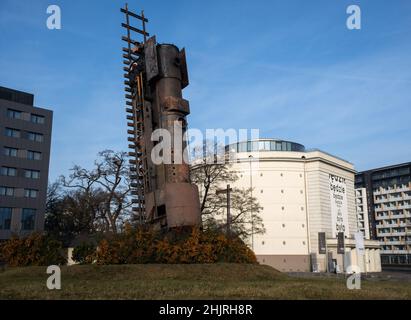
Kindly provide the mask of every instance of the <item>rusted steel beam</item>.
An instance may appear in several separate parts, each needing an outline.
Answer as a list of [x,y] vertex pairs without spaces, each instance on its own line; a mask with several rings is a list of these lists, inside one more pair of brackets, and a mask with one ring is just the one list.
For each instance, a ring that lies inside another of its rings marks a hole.
[[122,41],[124,41],[128,43],[130,43],[137,46],[141,44],[140,42],[129,38],[130,37],[122,36]]
[[123,27],[130,30],[143,35],[145,36],[149,36],[149,33],[148,33],[144,31],[131,26],[124,23],[122,23],[122,27]]
[[121,8],[121,12],[126,14],[130,16],[145,22],[147,23],[148,21],[148,19],[132,12],[127,9]]

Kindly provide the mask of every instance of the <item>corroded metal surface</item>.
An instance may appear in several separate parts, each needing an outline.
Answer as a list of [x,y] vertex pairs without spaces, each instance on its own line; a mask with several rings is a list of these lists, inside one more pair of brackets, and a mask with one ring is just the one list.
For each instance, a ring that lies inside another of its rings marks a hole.
[[[126,6],[121,12],[125,14],[126,22],[122,24],[128,34],[121,39],[127,42],[127,47],[123,49],[125,80],[127,123],[132,160],[130,162],[132,169],[134,204],[134,210],[142,223],[152,223],[159,227],[165,227],[169,228],[198,225],[201,221],[200,217],[199,200],[197,187],[190,183],[188,163],[178,160],[185,159],[184,151],[186,146],[183,136],[187,128],[187,121],[186,117],[190,112],[189,102],[183,98],[182,91],[189,84],[185,50],[171,44],[158,44],[154,36],[150,38],[145,26],[148,21],[143,12],[139,15],[130,12]],[[163,151],[170,154],[172,162],[168,164],[154,164],[150,156],[155,145],[151,139],[153,132],[157,129],[166,129],[171,135],[171,149]],[[130,23],[131,18],[137,19],[142,25],[142,29],[138,29]],[[132,38],[131,32],[134,32],[133,37],[143,35],[144,39],[140,42]],[[182,135],[174,131],[181,128]]]

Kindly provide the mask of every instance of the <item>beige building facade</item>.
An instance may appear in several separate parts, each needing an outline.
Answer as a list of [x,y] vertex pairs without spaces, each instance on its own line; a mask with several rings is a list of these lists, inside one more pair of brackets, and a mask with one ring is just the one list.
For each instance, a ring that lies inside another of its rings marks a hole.
[[365,239],[370,239],[370,230],[369,225],[368,212],[367,193],[366,188],[359,188],[355,189],[356,196],[356,200],[357,220],[359,230],[364,234]]
[[[355,171],[352,164],[339,158],[318,150],[307,151],[304,146],[293,142],[270,139],[261,139],[257,141],[240,142],[226,147],[233,159],[231,169],[236,172],[239,178],[232,186],[243,189],[252,188],[253,194],[263,208],[260,214],[266,231],[264,235],[254,235],[248,242],[256,254],[260,263],[270,265],[281,271],[288,272],[313,271],[324,272],[335,268],[343,272],[357,265],[364,272],[381,272],[381,265],[379,255],[379,243],[375,241],[365,240],[365,249],[358,255],[354,235],[359,231],[356,210],[356,200],[354,186]],[[337,232],[344,232],[345,241],[344,254],[337,254]],[[319,233],[325,233],[327,253],[322,255],[319,251]]]

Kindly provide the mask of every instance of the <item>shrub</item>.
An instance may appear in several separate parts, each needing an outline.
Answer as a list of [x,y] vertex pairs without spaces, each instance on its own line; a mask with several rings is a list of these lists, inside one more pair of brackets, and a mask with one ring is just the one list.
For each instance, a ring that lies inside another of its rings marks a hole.
[[66,260],[62,254],[62,244],[58,241],[38,233],[34,233],[25,238],[14,237],[4,242],[0,246],[0,257],[8,266],[44,266],[65,264]]
[[96,246],[90,243],[82,243],[74,248],[72,256],[72,259],[76,262],[77,262],[81,264],[88,264],[92,263],[95,259],[96,251]]
[[116,235],[109,239],[102,240],[99,245],[97,252],[97,264],[128,264],[151,263],[183,264],[224,262],[229,263],[256,263],[256,258],[254,254],[244,243],[239,237],[228,237],[223,233],[215,231],[203,231],[198,228],[185,228],[172,230],[165,233],[157,232],[147,229],[134,229],[128,228],[124,234]]

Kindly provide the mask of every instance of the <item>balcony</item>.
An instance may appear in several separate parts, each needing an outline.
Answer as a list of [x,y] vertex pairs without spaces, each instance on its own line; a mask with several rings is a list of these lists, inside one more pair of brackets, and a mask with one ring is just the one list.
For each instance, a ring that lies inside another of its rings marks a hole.
[[379,229],[383,228],[398,227],[400,226],[396,223],[393,223],[389,224],[387,223],[383,224],[385,223],[376,225],[376,228],[380,228]]
[[387,233],[378,232],[378,229],[377,231],[377,237],[384,238],[382,237],[387,237],[392,236],[390,235],[392,234],[387,232]]
[[382,199],[374,199],[374,203],[377,204],[379,204],[384,203],[388,201],[389,200],[384,198]]
[[404,236],[408,233],[406,232],[391,232],[381,233],[383,232],[379,233],[377,231],[377,237],[395,237]]
[[383,195],[384,194],[390,194],[399,192],[397,188],[390,188],[388,189],[384,189]]
[[391,233],[393,237],[394,236],[405,236],[406,235],[406,231],[402,231],[404,232],[393,232]]
[[396,215],[391,215],[391,218],[394,219],[404,219],[405,217],[405,215],[403,214],[400,214]]
[[401,241],[390,241],[384,242],[384,245],[405,245],[405,241],[403,240]]
[[410,253],[406,250],[381,250],[381,254],[407,254]]
[[375,220],[376,219],[377,221],[389,219],[391,218],[387,215],[383,215],[385,216],[376,216]]

